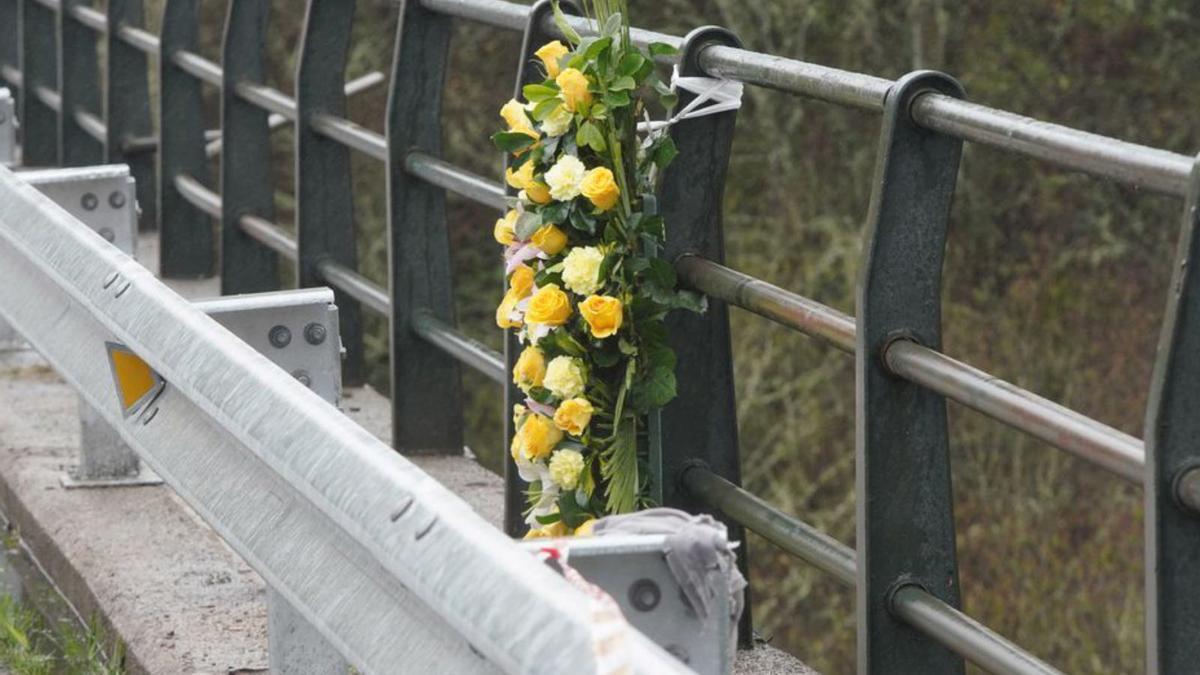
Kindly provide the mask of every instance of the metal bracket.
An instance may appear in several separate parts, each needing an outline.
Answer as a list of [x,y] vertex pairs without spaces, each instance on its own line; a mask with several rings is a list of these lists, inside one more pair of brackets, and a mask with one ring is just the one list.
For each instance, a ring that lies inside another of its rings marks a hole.
[[15,102],[8,88],[0,88],[0,166],[13,166],[17,165],[16,140],[17,123]]
[[[729,594],[717,594],[707,616],[702,619],[689,602],[665,561],[666,535],[614,535],[603,537],[582,537],[554,541],[567,563],[591,583],[603,589],[617,602],[626,621],[700,675],[722,675],[732,672],[735,647],[730,624],[732,610]],[[546,548],[546,539],[521,542],[522,547],[533,553]]]

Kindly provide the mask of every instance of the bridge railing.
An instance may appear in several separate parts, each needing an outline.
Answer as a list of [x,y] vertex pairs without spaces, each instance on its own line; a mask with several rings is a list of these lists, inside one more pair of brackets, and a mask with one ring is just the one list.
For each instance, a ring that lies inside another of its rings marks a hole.
[[[939,73],[919,72],[894,81],[744,49],[729,32],[707,27],[682,38],[641,30],[631,32],[636,43],[663,42],[679,47],[682,74],[722,77],[884,115],[855,317],[724,266],[720,200],[735,113],[685,121],[671,130],[682,152],[666,178],[660,202],[671,231],[669,254],[683,283],[708,295],[712,305],[704,317],[672,317],[682,396],[664,411],[660,429],[662,494],[667,505],[720,510],[735,529],[743,525],[858,590],[859,672],[961,672],[963,656],[997,673],[1054,672],[960,612],[944,401],[950,399],[1146,488],[1147,667],[1152,672],[1183,673],[1200,660],[1200,643],[1189,632],[1200,620],[1200,531],[1195,520],[1200,503],[1200,358],[1200,288],[1194,256],[1200,182],[1193,157],[1110,138],[968,102],[957,82]],[[497,210],[504,207],[505,187],[440,159],[440,108],[452,18],[525,33],[517,86],[528,77],[531,48],[558,35],[545,1],[531,7],[499,0],[409,0],[401,3],[383,135],[347,120],[345,69],[354,2],[308,1],[294,97],[263,84],[265,0],[230,0],[220,65],[197,54],[197,0],[167,0],[160,37],[141,29],[139,0],[110,0],[106,15],[75,0],[0,0],[0,31],[19,13],[22,39],[0,33],[0,77],[22,92],[22,110],[39,120],[24,127],[28,162],[66,158],[65,133],[50,133],[47,119],[96,135],[105,123],[108,155],[156,153],[163,274],[186,277],[220,271],[224,292],[273,290],[277,255],[298,264],[300,285],[326,283],[338,290],[349,383],[362,381],[361,307],[390,318],[394,447],[404,453],[462,452],[462,399],[458,368],[465,364],[505,386],[514,351],[501,355],[455,328],[444,201],[447,190]],[[1154,192],[1184,198],[1180,243],[1147,409],[1145,442],[941,353],[940,274],[962,141],[983,144]],[[858,554],[741,489],[727,309],[731,303],[855,355],[857,366]],[[66,94],[76,78],[61,77],[56,91],[49,63],[64,63],[64,37],[50,45],[44,28],[72,20],[159,62],[159,134],[113,136],[114,121],[89,118],[88,99]],[[389,284],[381,288],[357,272],[348,154],[351,150],[386,163],[388,180]],[[296,237],[276,224],[269,189],[271,114],[296,124]],[[222,108],[220,191],[209,186],[200,87],[220,88]],[[518,480],[509,475],[506,524],[511,535],[520,528]],[[220,256],[210,217],[222,222]],[[576,30],[587,31],[584,20],[570,17]]]

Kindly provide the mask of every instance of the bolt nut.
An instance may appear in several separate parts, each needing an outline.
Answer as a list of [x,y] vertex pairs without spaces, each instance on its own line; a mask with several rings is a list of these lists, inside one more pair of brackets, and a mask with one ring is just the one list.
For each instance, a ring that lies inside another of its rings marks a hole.
[[125,206],[126,202],[126,195],[120,191],[114,191],[108,196],[108,201],[111,207],[115,209],[119,209]]
[[628,597],[630,603],[637,611],[648,612],[656,608],[661,601],[662,593],[660,587],[652,580],[644,578],[636,581],[632,584],[629,590]]
[[303,370],[298,370],[292,373],[295,378],[301,383],[307,387],[311,387],[312,383],[311,377],[307,371]]
[[101,228],[98,232],[99,235],[107,241],[111,243],[115,241],[115,232],[110,228]]
[[276,325],[270,329],[269,336],[269,341],[271,345],[277,348],[284,348],[290,344],[292,337],[291,331],[286,326],[280,325]]
[[310,323],[305,327],[304,334],[305,340],[312,345],[320,345],[326,340],[328,331],[322,323]]
[[88,192],[81,196],[81,205],[85,210],[90,211],[95,210],[97,207],[99,202],[98,198],[94,193]]

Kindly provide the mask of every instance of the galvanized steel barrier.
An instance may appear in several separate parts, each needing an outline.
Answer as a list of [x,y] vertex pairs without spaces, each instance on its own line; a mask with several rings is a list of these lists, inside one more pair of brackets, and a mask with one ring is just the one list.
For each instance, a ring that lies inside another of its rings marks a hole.
[[[723,77],[884,115],[857,301],[857,318],[724,266],[720,201],[735,113],[688,120],[672,129],[682,154],[665,180],[660,206],[672,228],[669,253],[683,283],[708,295],[712,307],[704,317],[674,317],[681,397],[664,411],[659,433],[664,501],[690,510],[718,509],[732,526],[748,528],[858,590],[859,673],[960,673],[964,657],[996,673],[1057,672],[960,612],[944,401],[950,399],[1146,488],[1147,672],[1191,673],[1200,656],[1200,422],[1200,277],[1198,273],[1200,174],[1193,157],[1113,139],[968,102],[959,84],[943,73],[921,72],[893,81],[748,50],[727,30],[703,27],[682,38],[634,29],[634,41],[676,44],[683,73]],[[25,164],[89,161],[96,156],[140,166],[139,189],[153,184],[143,176],[156,168],[157,194],[140,193],[144,206],[156,203],[165,276],[201,276],[220,271],[225,293],[275,289],[275,255],[297,263],[301,286],[323,283],[336,288],[348,354],[346,377],[350,384],[363,380],[361,307],[390,318],[394,448],[405,454],[462,452],[461,364],[505,385],[514,356],[511,342],[502,356],[455,329],[445,215],[446,190],[501,210],[506,188],[440,160],[440,107],[452,18],[525,33],[518,88],[533,48],[558,34],[544,0],[531,7],[498,0],[408,0],[401,2],[384,135],[347,120],[345,72],[354,2],[308,0],[294,97],[263,84],[266,0],[230,0],[220,65],[197,54],[197,0],[167,0],[159,37],[142,29],[140,0],[111,0],[103,13],[77,0],[0,0],[0,81],[21,95]],[[963,140],[986,145],[1184,200],[1181,235],[1151,389],[1144,442],[941,353],[940,280],[948,217]],[[741,489],[727,307],[731,303],[855,355],[857,366],[858,554]],[[387,289],[369,282],[356,269],[349,155],[353,150],[387,164],[390,277]],[[269,132],[282,120],[296,124],[296,237],[275,223],[270,194]],[[211,188],[201,107],[203,85],[221,90],[221,190]],[[96,56],[81,27],[107,41],[107,111],[97,109],[96,82],[75,69],[95,70]],[[147,59],[158,62],[160,126],[156,137],[148,127]],[[514,535],[520,525],[518,483],[509,475],[507,529]],[[221,251],[217,256],[214,218],[222,223]],[[280,393],[286,385],[256,378]]]

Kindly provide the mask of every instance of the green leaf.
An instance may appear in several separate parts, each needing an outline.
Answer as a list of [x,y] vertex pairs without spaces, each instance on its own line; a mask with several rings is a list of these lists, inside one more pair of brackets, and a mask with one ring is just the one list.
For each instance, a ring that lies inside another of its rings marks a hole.
[[628,92],[622,91],[617,92],[610,92],[605,94],[602,99],[605,106],[610,109],[615,109],[629,106],[632,100]]
[[606,49],[612,44],[612,37],[602,37],[590,42],[585,48],[584,47],[578,56],[572,59],[572,63],[582,65],[594,60]]
[[601,32],[601,34],[610,38],[616,37],[619,33],[622,27],[622,16],[620,12],[615,12],[607,18]]
[[707,296],[690,290],[679,290],[676,294],[673,307],[690,311],[701,314],[707,311]]
[[669,347],[664,344],[657,343],[643,349],[649,369],[652,371],[656,369],[665,369],[673,371],[677,363],[677,357],[674,351]]
[[559,522],[561,519],[561,513],[552,513],[544,516],[534,516],[537,522],[543,525],[550,525]]
[[576,357],[583,357],[586,353],[586,349],[565,330],[552,331],[552,332],[539,341],[539,346],[548,351],[558,352],[560,354]]
[[527,240],[541,227],[543,222],[541,213],[534,211],[526,211],[519,217],[515,227],[515,234],[518,239],[523,241]]
[[[580,231],[589,235],[594,235],[596,231],[597,219],[593,216],[587,213],[586,209],[576,208],[571,211],[569,220],[572,227]],[[601,275],[603,279],[603,271]]]
[[531,114],[535,121],[542,121],[548,117],[551,113],[561,105],[561,102],[556,98],[548,98],[538,103],[534,108]]
[[648,51],[652,57],[667,56],[677,55],[679,52],[678,48],[666,43],[660,42],[653,42],[648,45]]
[[641,231],[654,237],[661,240],[665,237],[665,221],[661,215],[650,215],[642,218],[640,222],[640,227]]
[[654,409],[661,408],[671,401],[676,395],[676,378],[672,368],[659,367],[650,369],[633,389],[631,401],[635,409],[644,414]]
[[568,22],[559,5],[559,1],[555,0],[552,4],[554,19],[556,26],[566,39],[574,45],[578,45],[581,41],[581,37]]
[[576,142],[579,147],[589,147],[599,153],[604,152],[607,147],[603,134],[596,125],[589,121],[583,123],[579,128],[576,135]]
[[553,224],[558,225],[562,224],[568,220],[573,204],[571,201],[556,201],[544,207],[540,210],[541,222],[545,224]]
[[523,150],[533,145],[537,140],[527,134],[520,132],[505,131],[493,134],[492,140],[498,149],[507,152],[515,152]]
[[522,88],[522,92],[527,101],[534,103],[539,103],[551,99],[556,99],[559,93],[558,87],[535,83],[526,85]]
[[678,154],[678,150],[672,138],[669,134],[662,134],[653,144],[651,157],[654,164],[661,171],[665,169],[674,159]]
[[615,79],[609,84],[608,89],[613,92],[624,91],[630,91],[636,88],[637,85],[634,79],[630,76],[622,76]]
[[567,526],[573,529],[577,527],[592,516],[581,508],[576,499],[574,491],[560,493],[557,502],[562,520]]
[[537,402],[549,405],[554,404],[556,401],[554,394],[542,387],[532,387],[527,395],[532,399]]
[[677,281],[675,270],[671,264],[665,260],[660,258],[654,258],[649,260],[649,266],[644,276],[647,283],[666,290],[674,290]]
[[621,58],[616,69],[617,76],[626,76],[633,77],[642,67],[648,61],[643,55],[635,51],[631,51],[625,53]]
[[607,483],[605,488],[606,510],[610,513],[626,513],[635,510],[640,483],[637,453],[637,442],[636,418],[628,416],[621,420],[619,431],[612,444],[601,456],[601,474]]

